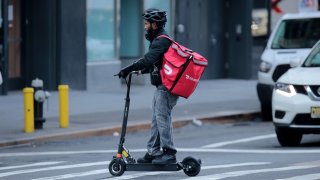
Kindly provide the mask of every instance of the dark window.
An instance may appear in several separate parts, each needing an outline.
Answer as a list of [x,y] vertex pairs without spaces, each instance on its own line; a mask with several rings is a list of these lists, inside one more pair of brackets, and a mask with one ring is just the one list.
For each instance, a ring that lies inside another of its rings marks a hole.
[[278,28],[272,43],[271,48],[276,49],[283,49],[304,48],[312,48],[315,43],[320,39],[320,18],[311,18],[307,19],[303,19],[285,20],[280,24]]

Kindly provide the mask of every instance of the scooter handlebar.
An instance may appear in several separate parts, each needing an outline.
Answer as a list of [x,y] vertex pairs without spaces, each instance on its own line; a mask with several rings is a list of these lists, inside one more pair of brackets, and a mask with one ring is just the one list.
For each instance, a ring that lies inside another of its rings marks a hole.
[[[140,73],[140,71],[133,71],[128,74],[130,75],[134,74],[139,75]],[[119,78],[120,74],[118,73],[116,74],[114,74],[114,76],[118,76]]]

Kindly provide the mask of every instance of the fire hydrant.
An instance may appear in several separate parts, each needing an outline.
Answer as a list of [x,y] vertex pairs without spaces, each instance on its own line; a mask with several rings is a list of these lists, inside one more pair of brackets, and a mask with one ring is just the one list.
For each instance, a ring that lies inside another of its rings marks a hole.
[[43,85],[43,81],[40,79],[37,78],[33,80],[32,81],[31,85],[34,89],[34,125],[35,129],[42,129],[43,127],[43,123],[46,121],[44,117],[43,116],[43,104],[45,100],[49,98],[50,94],[48,91],[44,91]]

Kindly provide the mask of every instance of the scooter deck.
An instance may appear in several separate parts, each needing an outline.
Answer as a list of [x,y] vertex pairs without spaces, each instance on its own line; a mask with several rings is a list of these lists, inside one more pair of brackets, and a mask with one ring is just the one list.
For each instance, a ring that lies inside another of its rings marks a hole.
[[178,171],[182,169],[182,165],[180,163],[168,164],[161,164],[143,163],[136,163],[132,164],[126,164],[126,171]]

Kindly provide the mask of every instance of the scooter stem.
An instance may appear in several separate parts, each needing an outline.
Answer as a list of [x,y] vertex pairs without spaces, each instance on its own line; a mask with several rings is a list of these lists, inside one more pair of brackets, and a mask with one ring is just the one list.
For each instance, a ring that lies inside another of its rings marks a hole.
[[118,148],[118,154],[122,154],[123,147],[124,141],[125,143],[125,138],[127,125],[128,117],[130,102],[130,91],[132,75],[134,73],[130,73],[128,78],[127,85],[127,91],[125,101],[125,105],[123,119],[122,127],[121,132],[120,142]]

